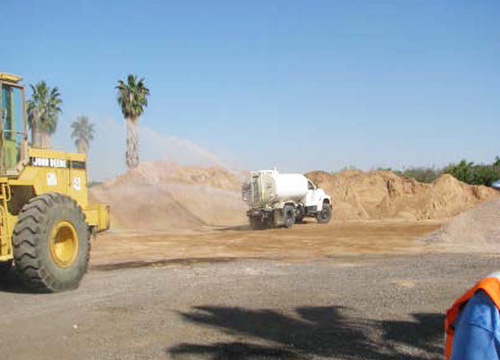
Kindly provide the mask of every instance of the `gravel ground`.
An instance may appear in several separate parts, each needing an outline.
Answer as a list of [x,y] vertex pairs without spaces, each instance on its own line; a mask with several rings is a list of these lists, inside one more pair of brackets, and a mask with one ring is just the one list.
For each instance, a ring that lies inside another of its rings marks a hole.
[[498,268],[498,258],[484,255],[444,254],[422,254],[418,255],[361,255],[302,261],[239,260],[167,262],[150,267],[114,269],[110,267],[91,270],[78,290],[66,293],[43,295],[27,293],[19,284],[15,272],[1,285],[0,300],[2,305],[0,347],[4,359],[299,359],[441,359],[443,312],[455,298],[477,279]]

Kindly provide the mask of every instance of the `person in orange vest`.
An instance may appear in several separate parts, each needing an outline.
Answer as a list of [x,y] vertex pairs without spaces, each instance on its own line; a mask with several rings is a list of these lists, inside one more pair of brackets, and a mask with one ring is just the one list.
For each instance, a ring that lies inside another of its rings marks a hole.
[[446,360],[500,360],[500,272],[492,274],[481,280],[459,297],[447,311],[445,321],[445,346],[444,355]]

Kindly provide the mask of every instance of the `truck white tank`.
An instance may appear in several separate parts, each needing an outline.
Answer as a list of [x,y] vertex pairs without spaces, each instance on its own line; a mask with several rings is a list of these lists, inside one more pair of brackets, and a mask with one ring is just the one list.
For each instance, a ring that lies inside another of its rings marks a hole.
[[303,174],[281,174],[273,170],[266,171],[252,172],[252,175],[249,186],[249,193],[245,197],[251,207],[257,207],[269,205],[281,201],[292,201],[299,202],[307,195],[308,189],[308,180]]
[[267,203],[278,201],[289,201],[287,200],[300,201],[306,196],[308,189],[308,180],[303,174],[280,174],[276,172],[272,172],[263,175],[262,179],[263,183],[263,201]]

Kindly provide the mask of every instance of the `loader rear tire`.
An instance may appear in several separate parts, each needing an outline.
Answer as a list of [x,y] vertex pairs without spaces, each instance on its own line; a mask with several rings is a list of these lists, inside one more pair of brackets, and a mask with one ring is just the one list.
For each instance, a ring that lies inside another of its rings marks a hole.
[[16,267],[26,285],[33,290],[41,292],[57,292],[77,288],[88,267],[89,253],[89,242],[88,231],[82,210],[73,199],[59,193],[47,193],[31,199],[21,210],[13,233],[14,259]]

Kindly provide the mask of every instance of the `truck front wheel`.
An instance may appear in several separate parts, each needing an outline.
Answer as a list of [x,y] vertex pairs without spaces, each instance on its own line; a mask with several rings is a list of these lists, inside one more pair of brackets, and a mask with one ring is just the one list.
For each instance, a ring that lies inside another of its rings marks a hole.
[[317,213],[317,219],[318,223],[324,224],[328,223],[331,219],[332,215],[332,210],[331,205],[327,203],[323,203],[323,207],[321,211]]
[[287,228],[291,228],[295,222],[296,218],[295,208],[291,205],[285,205],[283,209],[283,213],[284,227]]

